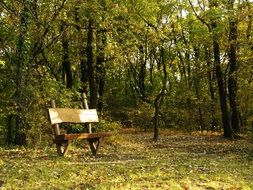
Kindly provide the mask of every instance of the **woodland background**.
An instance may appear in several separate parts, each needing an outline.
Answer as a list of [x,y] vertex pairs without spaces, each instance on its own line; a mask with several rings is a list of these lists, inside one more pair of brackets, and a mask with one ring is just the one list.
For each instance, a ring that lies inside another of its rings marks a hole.
[[[144,130],[152,130],[154,139],[159,139],[159,128],[177,129],[186,131],[201,130],[221,131],[226,139],[237,137],[239,133],[252,130],[253,124],[253,26],[252,22],[253,12],[253,2],[249,0],[230,0],[226,1],[210,0],[159,0],[67,0],[0,0],[0,135],[0,141],[7,144],[22,145],[28,144],[34,146],[41,143],[47,142],[52,133],[48,120],[46,108],[50,107],[50,100],[55,99],[58,107],[82,107],[81,93],[85,92],[88,96],[90,108],[97,108],[100,114],[101,122],[101,130],[115,130],[121,127],[138,127]],[[81,130],[79,126],[68,130]]]

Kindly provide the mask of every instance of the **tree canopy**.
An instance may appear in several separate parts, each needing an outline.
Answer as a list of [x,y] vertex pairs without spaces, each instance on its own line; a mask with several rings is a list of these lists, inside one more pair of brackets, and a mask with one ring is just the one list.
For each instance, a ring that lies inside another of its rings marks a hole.
[[50,134],[47,119],[46,109],[49,105],[50,100],[55,99],[61,107],[81,107],[81,92],[88,94],[90,107],[97,108],[102,117],[119,120],[124,124],[130,122],[137,126],[154,131],[154,139],[158,140],[159,128],[173,128],[191,130],[221,130],[226,138],[234,138],[239,133],[252,127],[253,115],[253,63],[253,34],[252,29],[253,3],[249,0],[236,1],[200,0],[163,1],[148,0],[95,0],[77,1],[20,0],[0,0],[0,73],[0,131],[5,142],[19,145],[37,142],[37,136],[41,134]]

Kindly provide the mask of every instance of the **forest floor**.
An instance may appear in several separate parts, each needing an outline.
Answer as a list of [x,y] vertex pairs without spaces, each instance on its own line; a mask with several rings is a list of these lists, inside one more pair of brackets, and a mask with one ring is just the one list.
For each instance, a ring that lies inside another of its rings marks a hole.
[[[234,141],[224,139],[218,134],[203,133],[187,134],[180,132],[163,131],[160,135],[160,140],[156,142],[152,142],[152,133],[133,130],[125,130],[124,132],[108,139],[106,141],[101,148],[99,153],[95,158],[91,155],[86,142],[75,142],[75,146],[71,146],[69,154],[65,157],[58,157],[55,152],[54,147],[39,148],[35,149],[21,148],[12,149],[0,148],[0,189],[78,189],[109,190],[113,189],[122,190],[147,190],[151,189],[158,190],[235,190],[249,190],[253,189],[253,142],[247,139],[233,140]],[[81,144],[85,144],[85,148],[78,148]]]

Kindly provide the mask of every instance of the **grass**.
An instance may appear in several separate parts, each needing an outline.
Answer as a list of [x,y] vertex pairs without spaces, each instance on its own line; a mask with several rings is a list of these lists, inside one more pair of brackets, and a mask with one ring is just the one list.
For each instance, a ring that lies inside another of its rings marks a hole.
[[67,157],[58,157],[55,152],[54,148],[48,147],[41,149],[27,149],[23,148],[15,149],[1,149],[0,154],[0,189],[81,189],[104,190],[117,189],[121,190],[134,189],[144,189],[201,190],[249,190],[253,189],[253,156],[252,158],[253,144],[248,140],[244,139],[233,141],[225,140],[218,135],[210,134],[186,134],[175,132],[164,131],[160,136],[160,140],[156,142],[151,141],[152,133],[147,133],[139,132],[132,130],[107,140],[101,149],[99,154],[96,158],[91,155],[86,143],[84,148],[72,147]]

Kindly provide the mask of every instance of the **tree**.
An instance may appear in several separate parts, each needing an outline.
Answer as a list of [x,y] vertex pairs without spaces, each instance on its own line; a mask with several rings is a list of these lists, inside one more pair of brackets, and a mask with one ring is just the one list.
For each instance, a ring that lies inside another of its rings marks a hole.
[[218,26],[221,13],[221,12],[218,8],[218,2],[215,0],[209,0],[209,16],[208,21],[205,20],[198,15],[194,9],[192,3],[191,5],[192,9],[193,9],[196,16],[201,22],[207,26],[212,35],[213,53],[214,61],[214,65],[216,76],[218,87],[219,96],[220,102],[220,107],[222,115],[222,124],[224,132],[224,137],[227,138],[233,138],[233,130],[231,126],[230,117],[230,115],[228,111],[227,96],[226,83],[224,75],[222,71],[221,63],[221,59],[220,44],[219,42],[222,37],[220,29]]
[[[138,114],[132,113],[133,117],[125,117],[130,111],[147,115],[145,128],[153,129],[155,139],[159,139],[159,128],[164,127],[168,128],[173,127],[191,130],[216,130],[221,124],[226,138],[233,138],[234,133],[239,132],[242,124],[248,126],[252,117],[252,65],[252,1],[235,1],[219,2],[215,0],[183,1],[130,0],[116,1],[105,0],[93,1],[36,1],[32,0],[20,1],[13,1],[1,0],[0,5],[0,25],[0,65],[1,72],[0,81],[1,110],[0,125],[4,127],[7,139],[11,143],[23,144],[26,138],[30,143],[36,134],[44,132],[43,126],[47,126],[47,117],[45,113],[45,107],[51,99],[56,99],[58,105],[64,107],[78,107],[82,92],[86,92],[89,98],[91,108],[98,108],[99,112],[104,112],[106,116],[114,118],[120,112],[124,112],[117,119],[137,118]],[[140,119],[136,119],[140,126],[144,126]]]
[[230,13],[229,16],[229,36],[230,46],[228,55],[229,57],[229,67],[228,80],[228,84],[229,100],[231,112],[231,122],[232,128],[234,132],[238,132],[240,131],[239,122],[239,114],[237,106],[237,72],[238,68],[237,63],[237,23],[238,23],[236,14],[233,13],[235,12],[234,5],[235,1],[234,0],[230,0],[228,3],[228,9]]
[[[16,53],[16,58],[15,62],[16,66],[16,77],[17,75],[16,82],[16,92],[17,106],[18,104],[17,111],[17,115],[15,116],[16,122],[15,126],[14,124],[10,122],[8,123],[10,124],[9,129],[12,128],[10,131],[13,131],[13,134],[9,134],[10,136],[13,135],[15,144],[22,145],[26,144],[26,136],[25,131],[26,125],[24,116],[27,105],[27,102],[25,88],[27,81],[27,70],[29,63],[30,59],[30,55],[28,41],[28,28],[31,21],[31,2],[29,0],[22,2],[21,8],[21,12],[19,18],[19,32],[17,40]],[[11,140],[11,137],[8,137],[9,140]],[[13,118],[12,116],[9,117]],[[14,142],[9,142],[12,143]]]
[[72,88],[73,84],[73,80],[71,68],[69,54],[69,42],[67,34],[67,27],[65,22],[63,21],[62,20],[61,26],[62,40],[61,38],[62,44],[63,53],[62,68],[62,77],[63,83],[65,83],[67,88]]

